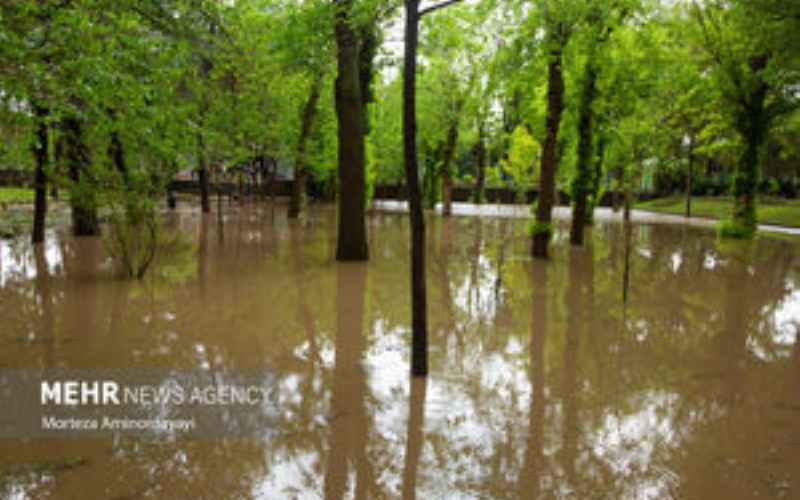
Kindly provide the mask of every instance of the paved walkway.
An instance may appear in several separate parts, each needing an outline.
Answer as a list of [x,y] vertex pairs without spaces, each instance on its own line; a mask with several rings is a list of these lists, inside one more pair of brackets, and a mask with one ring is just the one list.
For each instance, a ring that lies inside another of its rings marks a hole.
[[[511,205],[489,204],[476,205],[469,203],[453,203],[452,209],[453,215],[464,216],[485,216],[523,218],[531,217],[531,207],[527,205]],[[659,213],[636,209],[632,209],[631,213],[632,221],[653,224],[683,224],[700,227],[715,227],[717,220],[699,217],[687,218],[683,216]],[[373,205],[380,210],[407,212],[407,202],[392,200],[376,200]],[[594,215],[597,220],[622,220],[622,211],[615,212],[609,207],[596,207]],[[800,235],[800,228],[794,228],[761,224],[758,230],[793,235]],[[559,206],[553,208],[553,218],[559,220],[571,220],[571,207]],[[436,210],[441,211],[441,204],[437,204]]]

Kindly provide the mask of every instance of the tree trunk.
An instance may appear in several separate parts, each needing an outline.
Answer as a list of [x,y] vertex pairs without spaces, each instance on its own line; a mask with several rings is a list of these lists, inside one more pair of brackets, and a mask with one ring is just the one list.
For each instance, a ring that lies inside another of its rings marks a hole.
[[[551,226],[552,210],[555,194],[555,175],[557,168],[558,159],[557,155],[558,135],[563,107],[564,85],[562,69],[562,59],[563,43],[551,53],[548,68],[548,105],[546,121],[546,135],[541,164],[540,183],[540,190],[536,213],[536,225],[533,236],[532,249],[532,256],[540,258],[548,258],[548,246],[552,230]],[[559,27],[559,31],[563,28]]]
[[744,141],[744,150],[733,180],[733,194],[734,198],[733,217],[733,224],[750,235],[756,230],[757,223],[756,210],[756,192],[760,167],[760,150],[766,137],[768,125],[768,119],[765,107],[766,98],[769,87],[761,74],[766,68],[769,61],[769,55],[762,55],[751,60],[749,64],[751,70],[754,74],[757,82],[756,86],[746,98],[746,106],[741,112],[739,132]]
[[[597,143],[597,150],[594,159],[594,164],[592,176],[591,201],[587,208],[586,219],[587,223],[592,224],[594,208],[599,205],[600,201],[599,197],[600,189],[600,184],[602,179],[604,158],[606,145],[606,138],[604,132],[600,131]],[[595,128],[599,130],[601,125],[597,124]]]
[[483,203],[484,199],[485,170],[486,160],[485,133],[484,127],[486,127],[482,121],[479,125],[478,136],[478,141],[476,145],[476,162],[477,166],[475,190],[473,196],[473,202],[477,204]]
[[403,120],[404,162],[408,194],[411,229],[411,249],[412,265],[411,269],[412,295],[412,374],[416,376],[424,376],[428,373],[427,350],[427,306],[425,272],[425,228],[418,174],[416,142],[416,59],[418,40],[418,10],[419,0],[405,0],[406,14],[403,102]]
[[36,244],[44,241],[47,206],[47,175],[46,170],[48,159],[48,129],[47,118],[49,114],[49,110],[38,105],[34,104],[34,112],[36,119],[37,128],[36,133],[36,141],[32,148],[35,159],[35,196],[34,215],[32,237],[32,243]]
[[202,213],[210,213],[210,201],[209,194],[210,190],[209,185],[209,180],[208,167],[206,163],[204,139],[201,131],[197,135],[198,174],[198,178],[200,190]]
[[338,170],[340,183],[337,252],[336,259],[343,261],[368,259],[368,250],[365,219],[365,197],[366,193],[364,135],[359,65],[359,41],[353,26],[353,20],[351,14],[352,0],[335,0],[337,10],[336,14],[335,33],[337,49],[337,66],[338,72],[335,85],[335,103],[338,125]]
[[297,218],[305,204],[307,174],[306,167],[306,146],[313,124],[317,111],[317,105],[320,94],[320,89],[322,82],[322,74],[318,73],[313,80],[308,98],[303,108],[300,135],[298,142],[295,164],[295,176],[292,194],[290,201],[288,213],[288,218]]
[[73,231],[75,236],[91,236],[98,235],[100,231],[97,213],[97,205],[95,195],[95,189],[88,169],[90,164],[89,151],[84,142],[82,121],[74,116],[69,116],[62,121],[64,137],[64,158],[67,165],[67,170],[72,183],[70,199]]
[[110,161],[122,178],[124,186],[127,187],[129,183],[129,177],[124,155],[124,149],[116,125],[116,111],[112,108],[107,108],[107,114],[112,126],[112,130],[110,134],[110,140],[107,151]]
[[129,185],[129,174],[125,160],[123,147],[117,131],[113,131],[111,134],[108,152],[113,164],[115,168],[121,176],[125,185]]
[[573,181],[572,195],[574,204],[571,225],[570,241],[572,245],[583,246],[584,230],[587,214],[587,197],[592,188],[592,176],[591,165],[592,157],[593,115],[592,108],[596,93],[596,70],[590,53],[590,60],[586,63],[584,85],[580,103],[578,126],[578,153],[576,177]]
[[443,156],[442,171],[442,191],[443,205],[442,212],[443,216],[450,216],[452,212],[452,198],[453,182],[450,168],[455,151],[458,135],[458,123],[455,119],[451,124],[448,132]]
[[[206,93],[202,93],[200,98],[201,108],[199,115],[199,120],[200,128],[197,133],[198,176],[200,190],[202,213],[210,213],[210,201],[209,176],[203,132],[203,128],[205,125],[205,119],[204,112],[208,105]],[[201,57],[200,64],[200,77],[204,83],[208,83],[207,79],[213,68],[213,64],[211,60],[206,57]],[[212,24],[211,31],[213,33],[217,30]]]

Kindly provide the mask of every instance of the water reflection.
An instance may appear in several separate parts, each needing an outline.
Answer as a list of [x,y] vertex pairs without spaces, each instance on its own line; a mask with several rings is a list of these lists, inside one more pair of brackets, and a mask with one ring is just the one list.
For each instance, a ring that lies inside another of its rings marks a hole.
[[720,244],[708,229],[597,223],[585,249],[572,249],[558,236],[550,264],[529,260],[523,220],[470,217],[428,219],[431,374],[427,381],[409,378],[409,301],[406,215],[375,212],[368,218],[372,260],[367,264],[335,263],[335,210],[318,207],[302,221],[289,221],[282,210],[246,204],[227,207],[224,217],[207,218],[193,211],[178,212],[168,223],[182,237],[171,243],[142,284],[114,280],[101,242],[52,233],[45,246],[33,249],[25,242],[0,242],[0,367],[165,367],[228,370],[267,369],[277,374],[282,411],[274,438],[242,441],[38,440],[0,442],[0,497],[21,498],[306,498],[751,498],[800,496],[796,471],[800,469],[800,292],[796,240],[761,238],[749,244]]

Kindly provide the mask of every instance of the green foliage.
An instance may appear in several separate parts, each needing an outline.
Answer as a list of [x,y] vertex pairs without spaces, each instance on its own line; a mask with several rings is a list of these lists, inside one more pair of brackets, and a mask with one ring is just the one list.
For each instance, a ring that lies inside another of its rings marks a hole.
[[6,187],[0,187],[0,206],[4,206],[19,203],[29,203],[33,202],[34,194],[33,189]]
[[103,237],[109,253],[116,261],[123,277],[142,279],[156,256],[156,251],[159,245],[160,224],[157,211],[157,199],[164,191],[165,185],[170,176],[159,177],[158,172],[141,173],[137,172],[130,172],[123,178],[119,172],[109,171],[103,180],[105,187],[102,191],[101,206],[105,208],[107,213],[108,230]]
[[719,221],[717,228],[717,232],[719,236],[723,238],[740,239],[748,239],[753,237],[756,232],[756,228],[755,224],[742,224],[734,220],[728,220]]
[[546,234],[549,238],[553,235],[552,223],[547,223],[539,222],[534,220],[530,220],[527,227],[527,234],[530,236],[541,234]]
[[[659,2],[652,0],[547,0],[530,4],[519,1],[466,3],[421,19],[418,72],[418,146],[428,206],[438,201],[443,167],[455,178],[474,184],[481,157],[487,186],[505,186],[521,191],[538,180],[539,144],[544,144],[548,64],[555,51],[562,51],[566,104],[559,132],[557,186],[587,192],[591,207],[604,189],[636,190],[647,180],[657,188],[666,178],[673,190],[686,175],[691,154],[696,189],[719,191],[727,179],[739,204],[732,213],[737,225],[755,225],[755,191],[767,163],[785,165],[783,172],[762,177],[797,177],[800,132],[797,87],[800,82],[800,24],[796,2],[758,0]],[[201,153],[215,170],[264,156],[285,167],[295,164],[303,109],[312,81],[322,81],[317,114],[306,144],[307,171],[325,190],[336,190],[337,132],[333,90],[336,72],[333,33],[335,6],[333,2],[167,0],[163,2],[88,0],[67,3],[21,0],[0,4],[0,168],[31,169],[35,125],[31,105],[48,109],[52,166],[48,179],[69,191],[74,202],[108,211],[117,226],[148,218],[166,180],[178,170],[197,167]],[[397,3],[378,0],[355,0],[353,14],[358,30],[377,33],[376,73],[371,79],[367,145],[369,195],[375,184],[403,184],[400,55],[388,25],[398,18]],[[81,143],[86,152],[78,181],[72,181],[61,148],[68,135],[62,125],[70,117],[83,124]],[[131,185],[118,180],[108,153],[112,134],[121,142]],[[588,100],[584,83],[593,73],[597,90]],[[114,229],[130,240],[143,228]],[[581,140],[581,116],[592,118]],[[775,180],[765,192],[776,193]]]
[[538,181],[538,175],[537,162],[540,151],[540,146],[527,130],[524,126],[518,126],[514,130],[511,136],[511,141],[507,159],[501,160],[502,169],[511,177],[513,183],[519,190],[523,190]]
[[485,176],[485,181],[488,186],[493,187],[498,187],[502,186],[503,182],[501,175],[501,169],[497,166],[486,167]]

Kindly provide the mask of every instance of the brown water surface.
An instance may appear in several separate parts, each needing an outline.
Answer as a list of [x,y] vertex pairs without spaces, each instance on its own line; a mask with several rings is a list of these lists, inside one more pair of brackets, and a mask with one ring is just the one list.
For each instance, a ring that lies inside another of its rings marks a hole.
[[524,220],[478,217],[428,218],[428,286],[431,374],[427,381],[409,379],[410,307],[407,215],[376,213],[368,219],[371,261],[367,264],[335,263],[335,211],[319,206],[304,221],[287,221],[283,207],[230,208],[223,223],[189,209],[173,215],[168,225],[184,236],[141,283],[111,279],[109,261],[99,239],[75,239],[54,231],[39,252],[23,241],[0,242],[0,368],[146,368],[270,370],[277,374],[283,408],[274,432],[263,439],[146,440],[131,438],[0,440],[0,498],[114,499],[445,498],[711,499],[800,498],[800,240],[764,238],[745,244],[718,243],[712,230],[660,224],[634,226],[627,252],[622,225],[606,220],[592,229],[585,249],[571,249],[560,227],[550,263],[530,260]]

